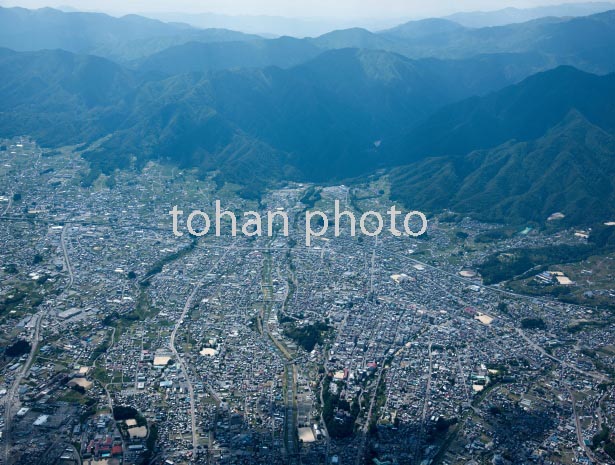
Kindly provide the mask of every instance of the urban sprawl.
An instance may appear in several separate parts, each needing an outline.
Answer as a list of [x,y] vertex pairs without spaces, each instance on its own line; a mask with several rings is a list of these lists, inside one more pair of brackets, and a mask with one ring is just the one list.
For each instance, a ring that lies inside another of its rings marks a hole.
[[[253,201],[240,198],[234,185],[217,186],[213,180],[173,166],[154,163],[101,176],[88,186],[80,182],[89,171],[76,146],[49,151],[27,137],[0,141],[0,463],[5,464],[391,464],[613,464],[615,320],[609,307],[615,300],[614,255],[591,257],[579,264],[541,267],[514,279],[515,285],[487,284],[478,267],[496,253],[504,267],[515,249],[586,244],[589,232],[568,228],[521,228],[506,235],[495,235],[502,227],[446,212],[430,216],[428,232],[419,237],[351,235],[349,221],[341,222],[339,236],[331,226],[323,235],[315,222],[310,247],[305,247],[305,212],[318,210],[333,219],[335,203],[359,217],[369,211],[385,213],[391,204],[386,177],[374,177],[354,186],[322,186],[289,182]],[[169,205],[183,205],[186,212],[219,199],[230,212],[286,212],[289,234],[284,234],[282,221],[273,223],[271,234],[255,235],[175,235],[170,232]],[[363,219],[368,232],[379,227],[374,214]],[[562,215],[555,212],[548,224],[556,225]]]

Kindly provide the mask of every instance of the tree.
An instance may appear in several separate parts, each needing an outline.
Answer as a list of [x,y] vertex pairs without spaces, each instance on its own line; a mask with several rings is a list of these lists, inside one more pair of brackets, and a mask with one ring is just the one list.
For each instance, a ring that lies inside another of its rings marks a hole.
[[31,344],[25,340],[22,339],[17,341],[7,348],[5,354],[10,357],[19,357],[26,354],[30,353],[31,348]]

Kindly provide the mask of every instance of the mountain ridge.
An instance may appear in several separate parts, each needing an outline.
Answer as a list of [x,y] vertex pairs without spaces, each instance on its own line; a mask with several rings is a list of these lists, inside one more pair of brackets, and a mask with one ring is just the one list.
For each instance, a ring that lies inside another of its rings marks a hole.
[[[402,143],[403,149],[396,149],[415,157],[446,155],[462,155],[476,149],[492,147],[511,139],[526,140],[538,137],[559,121],[572,109],[579,110],[594,123],[607,130],[615,130],[615,104],[607,96],[615,97],[615,73],[604,76],[590,74],[569,66],[562,66],[555,69],[538,73],[527,78],[519,84],[512,85],[481,98],[475,97],[452,104],[439,110],[407,134]],[[538,113],[542,118],[535,118]],[[503,126],[500,121],[507,121]]]
[[543,224],[551,213],[560,212],[566,214],[564,223],[588,225],[611,220],[615,215],[615,136],[592,124],[577,110],[571,110],[563,119],[539,138],[524,142],[508,141],[491,149],[474,151],[462,157],[429,158],[391,171],[391,181],[395,199],[409,205],[419,205],[428,210],[448,209],[465,214],[470,214],[482,220],[512,223],[530,221]]
[[[288,38],[205,43],[190,41],[126,65],[98,56],[51,50],[18,52],[0,48],[0,129],[5,137],[28,134],[47,147],[78,143],[91,168],[90,181],[102,173],[112,175],[116,169],[139,169],[152,159],[216,175],[216,180],[242,184],[242,195],[255,197],[272,184],[284,180],[335,182],[384,170],[393,170],[393,196],[413,200],[403,182],[418,181],[397,166],[411,166],[438,180],[424,190],[462,209],[471,210],[463,198],[481,205],[492,205],[471,188],[475,185],[492,195],[494,215],[533,218],[517,189],[535,186],[539,189],[552,189],[554,175],[542,182],[537,175],[553,172],[544,141],[555,141],[562,150],[556,157],[565,173],[577,170],[571,152],[593,166],[588,154],[593,147],[603,155],[611,142],[598,132],[615,133],[615,74],[597,75],[569,66],[568,61],[581,63],[586,68],[604,68],[614,58],[603,54],[607,49],[615,15],[610,13],[576,20],[545,20],[497,29],[497,34],[548,29],[570,37],[557,51],[546,48],[520,53],[477,54],[459,59],[408,58],[407,54],[364,47],[321,49],[313,41]],[[411,25],[415,37],[427,36],[439,28],[454,34],[467,34],[469,29],[441,20]],[[569,218],[581,221],[576,212],[587,200],[588,186],[570,181],[573,193]],[[506,153],[517,168],[536,172],[532,186],[510,176],[504,160]],[[561,122],[576,111],[583,121],[566,127],[579,138],[566,139]],[[375,34],[355,29],[349,33],[369,42]],[[462,198],[446,197],[451,185],[462,193]],[[230,47],[241,47],[231,60],[223,54]],[[528,154],[535,154],[541,168],[528,164]],[[567,55],[569,50],[592,50],[584,55]],[[404,47],[404,41],[398,38],[383,42]],[[343,30],[324,39],[337,40],[346,34]],[[597,23],[606,25],[601,31],[587,27]],[[604,173],[612,174],[611,165],[603,164]],[[487,182],[488,172],[501,181]],[[304,47],[305,54],[294,53]]]
[[0,46],[20,51],[30,51],[46,49],[61,49],[75,53],[98,55],[121,62],[126,62],[141,56],[145,56],[173,45],[193,40],[212,42],[232,40],[253,40],[261,37],[223,29],[196,29],[186,24],[168,23],[136,15],[128,15],[118,18],[102,13],[64,12],[49,7],[33,10],[17,7],[9,8],[0,7]]

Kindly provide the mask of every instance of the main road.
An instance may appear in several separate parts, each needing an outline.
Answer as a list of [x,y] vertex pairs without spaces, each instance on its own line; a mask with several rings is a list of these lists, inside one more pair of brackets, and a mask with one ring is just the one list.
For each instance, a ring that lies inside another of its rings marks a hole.
[[[36,320],[34,332],[32,339],[30,352],[27,360],[17,375],[6,395],[5,402],[5,416],[4,439],[4,465],[9,463],[11,439],[11,429],[14,399],[22,380],[27,374],[37,352],[40,340],[41,326],[47,310],[44,307],[32,317]],[[62,230],[60,243],[62,250],[64,259],[69,276],[69,282],[67,286],[64,290],[66,293],[72,286],[74,281],[74,277],[66,246],[66,234],[67,226],[65,225]],[[10,205],[9,203],[3,214],[7,212]]]
[[4,210],[0,215],[0,217],[1,217],[7,214],[10,209],[12,205],[13,200],[13,196],[12,192],[9,193],[8,202],[6,207]]
[[576,400],[573,395],[572,391],[568,387],[568,393],[571,399],[576,432],[578,445],[580,450],[584,451],[587,457],[594,463],[602,465],[602,462],[598,461],[589,447],[586,445],[580,420],[579,414],[576,407]]
[[65,290],[69,290],[72,286],[74,281],[74,276],[72,268],[68,254],[66,244],[66,237],[68,226],[65,224],[62,229],[61,238],[60,243],[61,241],[61,246],[63,253],[64,259],[69,275],[69,284]]
[[431,339],[428,344],[428,356],[429,366],[424,400],[421,415],[419,430],[419,434],[415,450],[415,460],[418,461],[421,448],[422,439],[424,434],[425,426],[425,422],[429,405],[431,393],[431,387],[433,372],[433,361],[432,344]]
[[21,382],[27,373],[33,361],[38,348],[41,324],[45,311],[41,310],[32,318],[36,318],[35,330],[31,345],[31,349],[27,360],[17,375],[6,396],[5,405],[5,420],[4,449],[4,464],[8,464],[9,460],[11,440],[11,427],[13,408],[13,401],[16,395]]
[[[297,367],[293,356],[286,347],[270,330],[268,321],[275,299],[273,295],[272,268],[271,252],[270,245],[273,240],[271,238],[263,252],[263,268],[261,278],[261,290],[263,297],[263,304],[261,328],[262,334],[272,344],[272,348],[278,352],[281,357],[286,360],[284,371],[284,383],[285,387],[284,400],[284,444],[286,455],[286,463],[295,464],[300,462],[297,432],[297,410],[296,406],[297,390]],[[288,283],[282,300],[282,310],[284,311],[287,301],[289,286]]]
[[189,395],[191,423],[192,438],[193,458],[197,455],[198,439],[196,424],[196,411],[194,389],[187,370],[185,362],[180,356],[176,348],[175,344],[177,333],[181,326],[184,319],[192,306],[197,294],[201,288],[207,275],[213,272],[218,265],[226,256],[230,250],[234,248],[234,245],[227,247],[223,254],[211,267],[195,285],[192,291],[189,295],[186,301],[181,314],[171,334],[169,346],[175,358],[179,363],[182,374],[185,379]]
[[[607,381],[608,377],[603,374],[585,371],[570,363],[551,355],[538,344],[530,339],[521,328],[514,327],[515,330],[527,344],[527,345],[558,364],[567,368],[580,374],[601,382]],[[409,257],[410,261],[424,266],[452,277],[461,282],[470,282],[488,291],[495,292],[524,300],[533,299],[539,301],[549,308],[553,309],[552,304],[554,303],[542,298],[515,293],[482,284],[474,283],[455,274],[421,261]],[[452,298],[456,298],[450,292],[442,287]]]

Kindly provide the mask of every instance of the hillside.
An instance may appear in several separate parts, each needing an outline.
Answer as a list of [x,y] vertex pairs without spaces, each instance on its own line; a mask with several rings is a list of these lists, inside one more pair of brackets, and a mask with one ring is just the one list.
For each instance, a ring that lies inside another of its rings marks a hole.
[[615,136],[592,124],[576,110],[572,110],[561,121],[539,138],[525,142],[508,142],[492,149],[475,151],[461,157],[447,157],[431,158],[393,170],[391,174],[392,190],[395,198],[407,204],[434,211],[444,208],[472,215],[485,220],[509,223],[531,221],[542,223],[554,212],[562,212],[566,215],[565,222],[572,224],[591,224],[615,219]]
[[[0,48],[0,137],[28,134],[47,147],[84,143],[84,155],[92,164],[88,181],[117,169],[140,168],[152,159],[216,174],[218,180],[242,184],[242,195],[257,197],[264,188],[283,180],[335,182],[401,166],[391,171],[393,197],[422,208],[451,208],[493,219],[541,221],[553,211],[564,211],[571,222],[584,222],[583,208],[591,208],[594,221],[610,214],[612,144],[615,131],[615,74],[596,75],[568,66],[555,67],[561,61],[580,61],[577,51],[585,49],[585,68],[603,68],[613,57],[608,52],[614,15],[610,12],[577,19],[546,19],[498,28],[470,29],[444,19],[409,23],[377,35],[362,29],[337,31],[315,39],[245,39],[204,43],[193,39],[123,64],[102,57],[59,50],[17,51]],[[26,14],[47,15],[63,24],[72,17],[80,25],[69,34],[83,34],[83,49],[100,46],[86,26],[102,21],[109,34],[107,44],[120,39],[125,46],[132,40],[149,40],[171,31],[210,34],[184,25],[168,24],[136,17],[113,18],[103,15],[67,16],[54,10],[38,10]],[[500,49],[528,49],[522,52],[488,53],[453,59],[426,58],[411,59],[401,53],[371,48],[433,47],[449,51],[478,34],[487,46],[494,37],[505,38]],[[596,192],[581,174],[585,165],[596,181]],[[548,49],[548,34],[559,35],[556,48]],[[558,193],[557,182],[563,180],[570,186]],[[337,48],[357,42],[362,48]],[[48,31],[58,26],[47,17]],[[10,29],[5,38],[17,33]]]
[[224,42],[212,43],[192,42],[171,47],[151,55],[138,62],[138,69],[145,72],[150,71],[158,71],[168,75],[234,68],[258,68],[270,66],[288,67],[300,64],[318,55],[322,50],[308,42],[288,37],[283,37],[277,39]]
[[[387,144],[441,107],[457,100],[498,89],[516,81],[543,64],[536,56],[486,56],[460,61],[410,60],[400,55],[380,51],[345,49],[326,52],[303,64],[288,69],[268,68],[236,69],[172,75],[152,78],[99,57],[76,55],[61,51],[17,52],[5,50],[0,54],[0,70],[6,78],[0,88],[3,135],[31,134],[47,145],[88,142],[107,135],[112,135],[95,159],[111,170],[117,161],[135,153],[139,158],[166,157],[195,166],[210,166],[211,144],[228,156],[232,149],[224,146],[231,134],[239,135],[243,148],[247,138],[292,157],[294,168],[309,178],[324,179],[352,176],[389,164],[392,159],[374,145],[377,140]],[[212,116],[217,129],[210,133],[201,125]],[[517,63],[517,74],[507,72],[510,63]]]
[[0,132],[4,135],[34,134],[47,145],[52,146],[83,142],[97,138],[113,130],[119,122],[124,97],[139,81],[132,72],[114,63],[99,57],[73,54],[61,50],[29,52],[16,52],[0,48],[0,74],[4,77],[0,83]]
[[615,74],[597,76],[569,67],[561,67],[534,75],[519,83],[505,88],[484,97],[474,97],[443,108],[412,129],[398,145],[388,148],[395,153],[402,154],[407,159],[416,159],[428,156],[451,155],[463,155],[473,150],[492,147],[512,139],[529,140],[539,137],[560,121],[573,109],[579,110],[590,122],[608,131],[615,129]]

